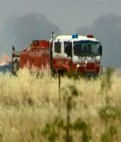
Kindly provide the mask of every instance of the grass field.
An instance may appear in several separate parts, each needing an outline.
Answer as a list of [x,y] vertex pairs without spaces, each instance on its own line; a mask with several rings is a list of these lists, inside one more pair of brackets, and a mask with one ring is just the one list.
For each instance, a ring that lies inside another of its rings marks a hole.
[[76,79],[64,77],[61,78],[60,88],[60,101],[59,96],[58,77],[51,77],[49,72],[43,72],[38,75],[34,73],[30,74],[28,70],[24,69],[19,72],[17,76],[13,76],[8,73],[4,74],[0,74],[0,142],[49,142],[72,142],[70,141],[78,142],[120,142],[121,138],[120,133],[121,135],[121,80],[120,71],[114,71],[114,74],[110,71],[105,73],[101,78],[95,79],[88,79],[82,78]]

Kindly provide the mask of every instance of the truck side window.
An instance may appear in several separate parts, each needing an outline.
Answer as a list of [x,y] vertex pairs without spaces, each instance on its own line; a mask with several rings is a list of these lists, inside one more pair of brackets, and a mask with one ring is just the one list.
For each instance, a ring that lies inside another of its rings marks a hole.
[[57,53],[61,53],[61,42],[55,42],[55,50],[53,50]]
[[65,42],[64,45],[64,51],[67,55],[69,57],[73,56],[72,55],[72,46],[70,42]]

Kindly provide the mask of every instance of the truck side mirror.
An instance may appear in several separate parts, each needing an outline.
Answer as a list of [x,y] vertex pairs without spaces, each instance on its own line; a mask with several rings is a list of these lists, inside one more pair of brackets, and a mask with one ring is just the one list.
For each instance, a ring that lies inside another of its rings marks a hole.
[[102,45],[100,45],[99,48],[99,53],[101,57],[102,55]]
[[15,47],[13,46],[12,45],[12,50],[15,51]]

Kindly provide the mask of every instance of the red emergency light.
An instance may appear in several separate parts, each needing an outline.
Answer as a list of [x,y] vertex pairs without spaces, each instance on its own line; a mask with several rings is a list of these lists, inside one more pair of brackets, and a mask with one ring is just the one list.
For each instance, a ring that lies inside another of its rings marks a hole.
[[87,35],[87,38],[93,38],[95,37],[91,34]]

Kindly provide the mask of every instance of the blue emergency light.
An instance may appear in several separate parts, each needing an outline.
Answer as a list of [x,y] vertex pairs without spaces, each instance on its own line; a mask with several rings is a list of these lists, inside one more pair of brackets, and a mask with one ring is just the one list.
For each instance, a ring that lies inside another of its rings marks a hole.
[[73,33],[72,38],[78,38],[78,34],[74,34]]

